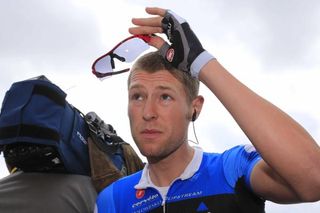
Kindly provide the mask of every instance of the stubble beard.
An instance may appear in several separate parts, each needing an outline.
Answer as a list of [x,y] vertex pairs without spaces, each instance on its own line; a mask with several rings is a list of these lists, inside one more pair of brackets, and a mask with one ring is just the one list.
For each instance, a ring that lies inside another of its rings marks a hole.
[[147,142],[138,143],[140,142],[136,143],[141,154],[146,157],[149,163],[156,163],[164,159],[165,159],[173,153],[177,151],[185,142],[186,141],[183,141],[179,143],[170,143],[172,142],[166,143],[157,147],[144,147],[147,146],[142,144]]

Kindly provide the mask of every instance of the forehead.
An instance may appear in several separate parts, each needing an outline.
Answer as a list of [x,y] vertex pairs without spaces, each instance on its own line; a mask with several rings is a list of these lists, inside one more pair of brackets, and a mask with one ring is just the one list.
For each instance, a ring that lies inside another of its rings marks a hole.
[[182,83],[175,78],[169,71],[165,70],[159,70],[155,72],[151,73],[146,71],[140,70],[133,70],[130,76],[129,82],[129,89],[136,86],[147,85],[159,86],[163,86],[172,88],[183,89],[183,87]]

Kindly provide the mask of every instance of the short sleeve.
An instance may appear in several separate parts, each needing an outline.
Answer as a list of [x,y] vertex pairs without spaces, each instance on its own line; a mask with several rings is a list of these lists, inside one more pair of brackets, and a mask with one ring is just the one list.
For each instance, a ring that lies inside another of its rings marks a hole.
[[102,191],[100,193],[97,198],[96,203],[95,209],[95,213],[114,213],[116,212],[114,200],[113,189],[114,184],[112,184],[106,188]]
[[260,154],[258,153],[252,145],[241,145],[233,148],[224,152],[223,155],[223,160],[224,174],[227,180],[228,184],[234,187],[236,183],[241,177],[245,178],[246,185],[251,189],[250,178],[251,173],[254,167],[261,158]]

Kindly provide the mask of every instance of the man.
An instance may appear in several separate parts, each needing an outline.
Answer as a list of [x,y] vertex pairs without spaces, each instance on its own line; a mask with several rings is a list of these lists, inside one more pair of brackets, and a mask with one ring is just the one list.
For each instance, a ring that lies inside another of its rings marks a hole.
[[[147,13],[156,17],[133,19],[132,23],[138,26],[128,29],[131,34],[153,34],[149,44],[159,49],[159,53],[151,53],[144,56],[137,61],[131,70],[128,82],[129,97],[128,112],[132,135],[141,153],[147,158],[148,162],[143,171],[117,181],[100,193],[97,200],[97,212],[104,212],[259,212],[264,212],[264,201],[269,200],[281,203],[310,202],[320,200],[320,150],[318,145],[306,131],[290,117],[275,106],[256,94],[231,75],[214,57],[204,50],[201,44],[184,19],[169,11],[159,8],[146,8]],[[227,109],[251,141],[254,146],[237,146],[221,154],[209,153],[193,148],[187,143],[188,125],[198,117],[204,101],[203,97],[198,95],[198,80],[208,87]],[[166,33],[172,45],[170,46],[154,33]]]
[[142,162],[130,145],[122,140],[110,124],[106,124],[95,112],[88,113],[84,116],[65,99],[66,95],[59,87],[52,83],[44,76],[39,77],[14,83],[7,92],[2,104],[0,115],[0,153],[3,152],[7,168],[11,174],[6,177],[0,179],[0,213],[8,213],[22,212],[27,213],[57,213],[86,213],[93,212],[97,193],[118,178],[142,169]]
[[29,172],[17,171],[0,180],[0,204],[1,212],[5,213],[36,212],[49,212],[82,213],[86,213],[93,212],[95,199],[97,193],[89,176],[70,174],[55,173]]
[[[0,211],[4,213],[13,213],[23,212],[27,213],[46,212],[86,213],[93,212],[97,193],[90,176],[90,165],[87,145],[82,142],[81,138],[88,138],[84,121],[80,115],[66,102],[64,92],[58,87],[52,83],[43,75],[35,78],[13,83],[3,99],[0,115],[0,153],[3,152],[5,161],[10,174],[0,180]],[[72,130],[74,126],[82,137],[69,137],[68,130]],[[56,128],[56,124],[60,126],[59,119],[63,120],[64,127]],[[74,114],[73,119],[65,119]],[[73,159],[76,154],[76,160]]]

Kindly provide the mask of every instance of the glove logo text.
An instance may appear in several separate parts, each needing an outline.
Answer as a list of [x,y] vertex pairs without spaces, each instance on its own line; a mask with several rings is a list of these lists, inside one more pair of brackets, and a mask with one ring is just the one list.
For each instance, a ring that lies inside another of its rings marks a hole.
[[167,61],[172,62],[174,57],[174,49],[173,48],[169,48],[166,54],[166,57]]

